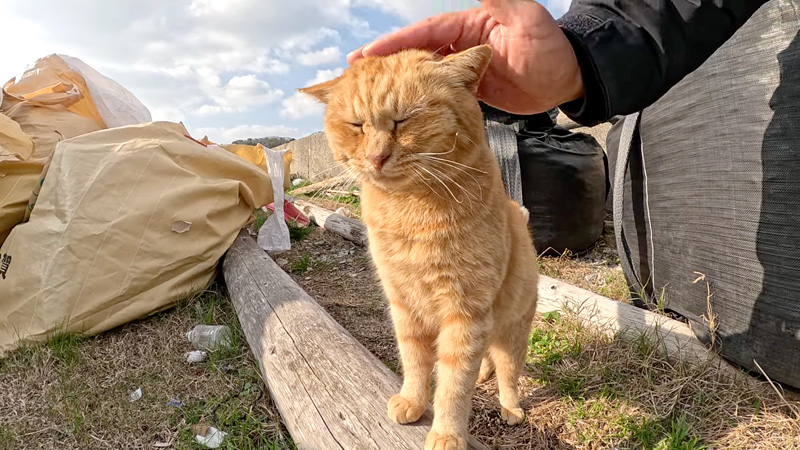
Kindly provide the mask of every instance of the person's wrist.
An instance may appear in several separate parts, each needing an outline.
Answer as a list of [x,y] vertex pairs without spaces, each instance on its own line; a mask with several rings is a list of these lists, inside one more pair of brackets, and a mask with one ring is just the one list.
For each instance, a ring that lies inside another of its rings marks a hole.
[[576,61],[574,65],[569,71],[569,74],[566,78],[566,82],[564,90],[564,95],[558,103],[560,104],[572,102],[580,99],[584,97],[585,91],[582,74]]

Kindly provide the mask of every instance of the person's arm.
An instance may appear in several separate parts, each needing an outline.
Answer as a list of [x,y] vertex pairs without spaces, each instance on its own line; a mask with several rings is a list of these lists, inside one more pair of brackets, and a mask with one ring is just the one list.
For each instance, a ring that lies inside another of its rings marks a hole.
[[570,9],[558,22],[572,45],[580,64],[584,87],[584,98],[560,106],[561,110],[575,121],[588,126],[609,120],[612,116],[634,113],[649,106],[687,75],[696,69],[736,32],[766,0],[575,0]]

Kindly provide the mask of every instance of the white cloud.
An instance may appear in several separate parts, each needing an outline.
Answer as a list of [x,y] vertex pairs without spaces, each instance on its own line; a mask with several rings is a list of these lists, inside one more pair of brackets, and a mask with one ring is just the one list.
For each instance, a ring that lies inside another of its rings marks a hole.
[[[288,38],[283,41],[279,47],[283,50],[288,52],[295,51],[308,51],[326,41],[331,41],[336,43],[340,42],[341,38],[340,33],[336,30],[325,27],[321,27]],[[283,53],[286,55],[290,55],[290,53]]]
[[259,79],[254,75],[239,76],[231,78],[227,84],[223,87],[218,86],[219,80],[210,74],[205,82],[201,81],[201,85],[208,84],[205,88],[207,95],[213,99],[216,105],[203,105],[196,112],[201,115],[238,112],[246,111],[249,107],[272,103],[281,99],[284,95],[282,90],[273,88],[266,82]]
[[280,125],[272,126],[260,125],[241,125],[229,128],[219,127],[211,127],[199,128],[192,130],[192,136],[196,138],[200,138],[207,135],[211,141],[223,144],[231,143],[236,140],[251,138],[257,138],[270,136],[293,137],[301,137],[301,132],[296,128]]
[[355,0],[355,5],[372,7],[397,16],[408,22],[415,22],[441,13],[472,8],[479,6],[479,0],[440,0],[436,1],[424,0]]
[[304,94],[297,93],[287,98],[282,102],[282,109],[280,113],[281,116],[296,119],[314,116],[321,116],[324,111],[324,105],[312,98]]
[[[283,117],[297,119],[314,116],[321,116],[324,111],[324,105],[307,95],[298,92],[282,101],[282,108],[280,114]],[[318,70],[315,77],[304,85],[310,86],[330,80],[339,76],[343,73],[344,68],[338,68],[334,69]]]
[[337,63],[341,60],[341,49],[337,46],[330,46],[317,51],[313,51],[299,54],[297,60],[301,65],[308,66],[318,66]]
[[331,80],[343,74],[344,68],[339,68],[322,70],[318,70],[315,77],[304,86],[311,86],[327,81]]

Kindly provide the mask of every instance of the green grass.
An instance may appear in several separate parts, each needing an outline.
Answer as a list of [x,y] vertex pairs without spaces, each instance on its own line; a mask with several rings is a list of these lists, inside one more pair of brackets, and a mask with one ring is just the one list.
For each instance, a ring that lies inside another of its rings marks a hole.
[[557,382],[557,390],[560,395],[574,399],[584,399],[584,388],[587,382],[586,378],[578,375],[560,378]]
[[576,311],[566,310],[559,314],[548,313],[535,324],[529,336],[528,374],[545,396],[557,400],[553,415],[564,413],[564,435],[569,436],[582,448],[616,448],[623,450],[703,450],[719,448],[711,437],[726,427],[732,430],[752,420],[767,420],[762,401],[764,392],[756,391],[754,386],[731,381],[702,365],[696,366],[669,356],[664,347],[664,337],[656,333],[618,333],[602,332],[580,319]]
[[17,448],[17,439],[16,434],[11,429],[6,427],[7,426],[0,425],[0,450],[11,450]]
[[49,349],[53,357],[57,360],[66,365],[73,365],[80,357],[80,348],[85,338],[77,334],[57,331],[49,337],[45,343],[45,347]]
[[[305,239],[313,230],[313,224],[306,227],[301,226],[295,221],[291,220],[287,222],[291,241],[296,242]],[[256,217],[254,228],[257,232],[261,228],[271,214],[272,213],[266,213],[259,209],[253,211]]]
[[302,274],[306,272],[310,268],[312,264],[311,256],[307,254],[302,254],[299,259],[292,263],[290,269],[293,274]]
[[708,447],[701,443],[698,438],[692,435],[691,427],[683,416],[676,418],[666,418],[662,419],[626,417],[623,424],[623,431],[637,448],[644,450],[704,450]]
[[552,330],[546,331],[536,327],[529,336],[529,350],[532,357],[531,361],[540,366],[544,367],[561,362],[566,354],[575,357],[581,353],[581,346],[580,342],[560,337]]
[[257,232],[261,228],[271,213],[267,213],[260,209],[253,210],[256,217],[256,219],[254,224],[254,228]]
[[[339,203],[351,206],[351,209],[356,216],[361,216],[361,212],[360,197],[354,195],[344,196],[336,195],[329,197],[333,200]],[[351,188],[350,191],[352,192],[358,189],[355,188]]]
[[232,450],[292,450],[296,448],[291,439],[280,427],[280,419],[274,412],[256,407],[258,401],[268,394],[256,366],[240,363],[242,359],[247,357],[249,350],[243,330],[223,288],[219,286],[212,286],[209,290],[194,297],[194,316],[204,324],[227,325],[231,330],[231,338],[228,345],[218,347],[210,353],[205,364],[208,370],[224,373],[237,388],[228,397],[214,397],[189,401],[175,411],[169,422],[180,429],[175,449],[205,449],[196,442],[190,425],[205,423],[229,434],[220,448]]
[[305,239],[313,230],[312,225],[305,227],[300,226],[296,221],[292,220],[287,223],[290,235],[291,242],[296,242]]
[[255,406],[259,399],[268,394],[263,386],[260,376],[253,366],[237,373],[236,381],[240,387],[227,397],[217,397],[186,402],[181,408],[177,409],[171,420],[175,427],[183,425],[175,445],[177,449],[198,449],[205,448],[196,443],[194,433],[190,426],[203,423],[228,433],[227,437],[220,448],[234,450],[292,450],[296,448],[291,439],[279,426],[277,418],[273,414]]

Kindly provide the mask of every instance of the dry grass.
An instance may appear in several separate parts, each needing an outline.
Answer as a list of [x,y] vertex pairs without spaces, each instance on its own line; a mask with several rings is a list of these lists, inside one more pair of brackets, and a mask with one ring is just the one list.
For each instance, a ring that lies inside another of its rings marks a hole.
[[[21,348],[0,361],[0,449],[131,449],[158,448],[189,449],[202,448],[195,442],[189,426],[202,422],[230,433],[227,449],[289,449],[293,446],[268,395],[248,349],[245,344],[235,315],[221,288],[197,296],[168,311],[91,338],[83,339],[70,335],[54,335],[45,346]],[[234,331],[233,344],[212,354],[207,362],[194,365],[187,364],[184,354],[192,349],[184,334],[199,323],[229,324]],[[144,396],[134,403],[129,402],[129,394],[139,387],[143,389]],[[182,402],[181,408],[167,405],[174,398]]]
[[783,400],[768,384],[743,374],[734,379],[710,364],[694,364],[669,358],[662,350],[658,337],[651,335],[613,337],[581,321],[575,312],[569,312],[553,320],[536,322],[530,338],[529,365],[521,385],[528,396],[525,402],[529,409],[527,426],[513,428],[498,423],[496,387],[492,380],[479,387],[472,430],[498,449],[644,449],[667,450],[734,449],[800,449],[800,399]]
[[628,287],[613,245],[614,238],[613,231],[607,228],[597,243],[585,254],[578,255],[564,254],[560,256],[541,256],[538,261],[540,273],[563,281],[573,285],[616,300],[626,302],[630,302],[630,295]]

